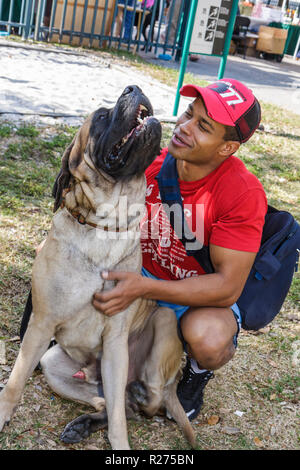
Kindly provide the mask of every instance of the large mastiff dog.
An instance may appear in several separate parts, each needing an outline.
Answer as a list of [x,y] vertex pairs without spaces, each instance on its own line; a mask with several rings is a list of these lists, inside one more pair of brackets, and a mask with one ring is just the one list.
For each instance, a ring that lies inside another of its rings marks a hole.
[[[103,280],[100,273],[104,270],[141,271],[139,227],[143,214],[136,210],[136,204],[143,208],[146,190],[144,171],[158,153],[161,135],[161,124],[154,118],[150,102],[136,85],[126,88],[113,109],[100,108],[87,119],[63,155],[61,170],[54,185],[55,209],[61,208],[56,214],[48,237],[33,266],[32,287],[33,310],[16,363],[6,386],[0,395],[0,431],[10,419],[21,396],[26,380],[40,361],[46,378],[51,388],[59,395],[94,407],[98,412],[77,419],[68,425],[63,434],[63,440],[70,442],[87,435],[101,426],[107,414],[109,440],[113,449],[129,449],[125,413],[139,405],[146,414],[153,415],[162,407],[166,408],[182,428],[190,443],[194,444],[193,430],[177,398],[176,391],[182,355],[182,346],[177,334],[176,317],[169,309],[157,309],[155,302],[138,299],[125,311],[111,317],[99,313],[91,304],[95,290],[112,288],[112,283]],[[124,218],[124,197],[127,201],[128,216]],[[47,350],[53,336],[58,344]]]

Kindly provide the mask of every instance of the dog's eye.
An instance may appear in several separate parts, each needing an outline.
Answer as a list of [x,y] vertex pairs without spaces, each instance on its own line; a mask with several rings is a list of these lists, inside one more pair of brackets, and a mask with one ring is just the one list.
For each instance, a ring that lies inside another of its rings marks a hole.
[[108,113],[106,112],[107,113],[100,114],[98,117],[98,119],[103,119],[107,117]]

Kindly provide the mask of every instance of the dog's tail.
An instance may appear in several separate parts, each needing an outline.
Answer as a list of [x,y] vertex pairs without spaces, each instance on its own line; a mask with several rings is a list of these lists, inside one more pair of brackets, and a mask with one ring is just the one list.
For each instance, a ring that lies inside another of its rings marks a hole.
[[192,448],[196,448],[196,439],[194,430],[180,402],[177,396],[177,381],[174,382],[165,386],[164,393],[164,404],[168,412],[176,422],[183,432],[186,438],[190,444]]

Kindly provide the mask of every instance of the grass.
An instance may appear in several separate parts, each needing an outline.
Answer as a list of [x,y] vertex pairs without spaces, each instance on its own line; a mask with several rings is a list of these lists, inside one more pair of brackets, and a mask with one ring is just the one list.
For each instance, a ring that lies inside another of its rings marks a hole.
[[[267,449],[299,449],[297,426],[299,419],[299,363],[298,359],[300,326],[299,319],[300,278],[297,273],[281,312],[267,328],[257,333],[242,331],[239,340],[239,346],[233,360],[216,372],[215,377],[208,385],[203,409],[193,425],[196,431],[199,450],[214,449],[248,450]],[[19,350],[18,336],[22,313],[30,286],[31,269],[36,247],[45,237],[51,223],[53,201],[51,197],[51,189],[60,166],[60,160],[64,149],[73,138],[76,128],[65,126],[39,126],[32,124],[17,125],[12,122],[1,120],[0,125],[1,160],[0,165],[0,313],[1,317],[0,338],[6,345],[7,364],[0,366],[0,383],[5,384]],[[300,116],[289,114],[277,107],[262,103],[264,131],[258,131],[248,143],[242,146],[237,154],[251,171],[258,176],[265,188],[269,201],[272,205],[291,211],[300,221],[300,130]],[[60,442],[59,435],[65,424],[82,413],[92,411],[88,408],[68,401],[59,397],[50,390],[40,372],[36,371],[28,381],[23,397],[10,426],[0,436],[0,449],[110,449],[105,430],[94,434],[85,442],[68,446]],[[132,447],[136,449],[188,449],[187,443],[174,423],[164,419],[150,420],[143,417],[137,422],[129,422],[129,435]],[[135,67],[172,86],[177,82],[177,72],[149,65],[122,52],[114,55],[114,59]],[[162,144],[166,145],[172,133],[172,126],[164,123]],[[210,425],[207,418],[216,414],[219,418],[218,424]],[[197,83],[196,78],[189,76],[186,81]],[[237,410],[243,412],[242,417],[235,414]]]

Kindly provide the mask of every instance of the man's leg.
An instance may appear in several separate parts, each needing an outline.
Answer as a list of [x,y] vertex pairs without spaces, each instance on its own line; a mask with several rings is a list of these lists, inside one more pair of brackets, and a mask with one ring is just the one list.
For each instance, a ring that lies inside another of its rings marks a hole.
[[195,359],[202,369],[215,370],[221,367],[229,361],[233,356],[235,351],[234,338],[238,331],[238,327],[236,319],[231,308],[216,308],[206,307],[204,308],[191,308],[182,316],[180,324],[182,333],[187,345],[187,350],[190,356]]
[[181,318],[180,323],[182,335],[186,344],[186,348],[189,358],[177,390],[178,396],[190,420],[194,419],[198,414],[203,403],[203,391],[209,379],[213,377],[212,370],[216,370],[224,365],[233,357],[237,343],[236,339],[240,328],[239,308],[235,305],[230,308],[213,308],[209,307],[197,308],[191,308],[186,311]]

